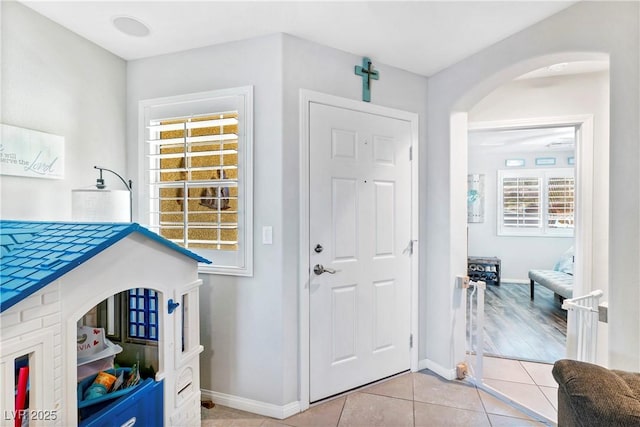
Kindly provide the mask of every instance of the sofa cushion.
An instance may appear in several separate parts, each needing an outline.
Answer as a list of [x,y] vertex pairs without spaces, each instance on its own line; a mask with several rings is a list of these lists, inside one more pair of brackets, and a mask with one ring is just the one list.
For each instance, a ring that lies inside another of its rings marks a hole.
[[573,246],[563,253],[563,254],[554,265],[553,270],[573,275],[574,265],[574,251]]
[[555,362],[552,373],[559,386],[558,391],[558,426],[635,426],[640,425],[640,402],[637,397],[640,390],[640,374],[610,370],[600,366],[584,362],[564,359]]

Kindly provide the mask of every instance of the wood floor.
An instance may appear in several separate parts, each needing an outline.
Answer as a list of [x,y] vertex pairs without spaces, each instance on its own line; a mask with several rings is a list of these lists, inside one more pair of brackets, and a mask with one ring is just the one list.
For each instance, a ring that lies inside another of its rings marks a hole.
[[484,350],[485,354],[515,359],[551,363],[565,356],[566,328],[566,311],[561,309],[561,305],[554,297],[553,292],[539,285],[535,286],[535,298],[532,302],[529,293],[529,285],[521,284],[503,283],[499,286],[488,285],[485,294],[485,339]]

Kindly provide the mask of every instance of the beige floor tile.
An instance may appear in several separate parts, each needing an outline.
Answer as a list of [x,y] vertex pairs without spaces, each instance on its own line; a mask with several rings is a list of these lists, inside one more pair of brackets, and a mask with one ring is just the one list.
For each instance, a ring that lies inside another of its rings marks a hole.
[[557,420],[557,411],[538,387],[534,385],[505,381],[487,379],[485,383],[491,387],[505,394],[515,401],[552,420]]
[[201,427],[260,427],[265,420],[264,418],[252,418],[250,419],[206,419],[201,421]]
[[541,390],[557,411],[558,405],[558,390],[557,388],[547,387],[540,387]]
[[483,390],[479,390],[479,394],[485,409],[488,414],[506,416],[512,418],[518,418],[528,420],[533,420],[531,417],[496,397]]
[[343,411],[338,425],[341,427],[374,427],[378,426],[385,427],[391,426],[396,427],[413,427],[413,407],[414,403],[410,401],[365,393],[358,392],[347,396]]
[[261,425],[259,426],[262,427],[290,427],[290,426],[279,421],[270,419],[265,419]]
[[534,381],[524,368],[519,361],[515,360],[491,357],[484,357],[483,362],[483,379],[494,379],[529,384],[534,384]]
[[413,382],[412,375],[408,373],[372,386],[360,390],[360,392],[386,396],[409,400],[413,400]]
[[480,427],[485,426],[489,427],[490,425],[488,417],[486,413],[426,403],[414,402],[415,423],[415,427],[462,426],[469,426]]
[[337,426],[341,414],[345,403],[346,397],[343,396],[315,406],[313,406],[304,412],[297,414],[282,421],[284,423],[291,426],[302,427],[333,427]]
[[[202,427],[361,427],[475,426],[539,426],[541,423],[496,397],[467,383],[459,381],[447,381],[428,370],[417,373],[406,374],[312,407],[303,413],[295,415],[285,420],[277,420],[219,405],[211,409],[201,409]],[[557,387],[535,385],[532,379],[541,384],[549,384],[550,365],[496,358],[485,358],[485,372],[490,373],[485,378],[485,384],[503,393],[515,401],[552,420],[557,420]]]
[[[235,426],[259,426],[266,418],[266,417],[216,404],[213,408],[209,409],[201,408],[201,418],[203,421],[203,426],[220,426],[224,425]],[[204,421],[212,421],[212,424],[204,424]]]
[[458,381],[448,381],[428,371],[422,371],[412,375],[414,383],[414,400],[421,402],[435,404],[476,411],[483,411],[483,407],[477,390],[474,386]]
[[538,421],[532,420],[527,420],[505,416],[499,415],[489,414],[489,417],[492,427],[527,427],[531,426],[540,427],[544,425]]
[[524,368],[532,378],[537,385],[541,386],[552,387],[557,388],[558,386],[551,372],[553,367],[553,364],[548,364],[531,362],[521,361],[521,363]]

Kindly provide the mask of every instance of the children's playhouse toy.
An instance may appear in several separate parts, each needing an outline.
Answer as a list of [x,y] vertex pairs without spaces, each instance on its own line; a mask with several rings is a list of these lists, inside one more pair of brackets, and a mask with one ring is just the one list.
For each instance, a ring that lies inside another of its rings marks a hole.
[[[1,425],[13,426],[18,413],[29,418],[29,426],[114,425],[200,426],[199,344],[198,263],[209,261],[134,223],[83,223],[0,221],[0,403]],[[132,371],[139,376],[137,381],[131,380]],[[99,384],[90,392],[86,392],[97,380]]]

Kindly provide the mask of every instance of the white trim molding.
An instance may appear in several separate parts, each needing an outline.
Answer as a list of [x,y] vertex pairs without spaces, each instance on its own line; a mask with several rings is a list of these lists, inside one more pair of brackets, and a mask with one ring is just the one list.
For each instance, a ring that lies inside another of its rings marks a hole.
[[211,399],[214,403],[232,408],[278,419],[284,419],[301,412],[301,407],[300,402],[292,402],[285,405],[277,405],[227,394],[204,389],[202,389],[201,392],[202,399]]
[[418,369],[421,370],[427,369],[448,380],[452,380],[456,379],[456,369],[448,369],[433,361],[429,359],[421,359],[419,362]]

